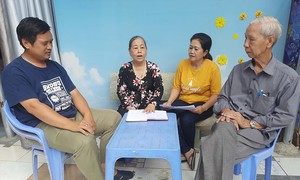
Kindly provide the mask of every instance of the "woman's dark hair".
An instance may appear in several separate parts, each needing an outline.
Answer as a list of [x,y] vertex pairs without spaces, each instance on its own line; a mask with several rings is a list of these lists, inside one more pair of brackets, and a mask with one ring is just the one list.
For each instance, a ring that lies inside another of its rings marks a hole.
[[205,51],[207,50],[209,52],[203,57],[207,59],[213,60],[212,55],[211,57],[210,51],[212,43],[211,37],[204,33],[197,33],[195,34],[191,37],[190,42],[193,40],[198,40],[200,43],[204,52]]
[[22,19],[16,29],[17,34],[19,42],[24,49],[25,49],[24,45],[22,43],[22,39],[24,39],[31,43],[32,45],[36,40],[36,36],[39,34],[43,34],[49,31],[50,30],[50,26],[45,22],[35,17],[27,17],[23,19]]
[[132,45],[132,42],[137,39],[139,38],[142,39],[145,45],[145,46],[147,50],[147,47],[145,39],[143,37],[136,35],[138,36],[134,36],[130,39],[129,44],[129,49],[128,47],[129,51]]

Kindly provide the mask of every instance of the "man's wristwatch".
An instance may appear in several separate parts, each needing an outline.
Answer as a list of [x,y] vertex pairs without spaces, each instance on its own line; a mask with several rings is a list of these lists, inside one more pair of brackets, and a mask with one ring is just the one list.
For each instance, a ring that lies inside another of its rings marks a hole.
[[257,122],[253,120],[250,120],[250,128],[252,129],[256,129],[256,126]]

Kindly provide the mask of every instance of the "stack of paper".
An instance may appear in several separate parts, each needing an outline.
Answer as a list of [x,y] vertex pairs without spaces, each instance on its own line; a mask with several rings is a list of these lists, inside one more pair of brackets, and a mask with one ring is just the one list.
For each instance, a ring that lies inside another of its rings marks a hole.
[[153,113],[145,113],[144,114],[143,109],[139,110],[129,110],[127,116],[126,121],[140,121],[157,120],[168,120],[167,114],[166,111],[160,110],[155,110],[155,112]]
[[193,105],[179,106],[174,106],[161,104],[160,107],[167,109],[173,109],[188,110],[194,110],[196,107]]

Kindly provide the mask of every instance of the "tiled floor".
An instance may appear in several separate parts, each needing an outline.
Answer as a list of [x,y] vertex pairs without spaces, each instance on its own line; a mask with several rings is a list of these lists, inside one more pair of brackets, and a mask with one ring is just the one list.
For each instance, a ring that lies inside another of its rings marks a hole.
[[[22,148],[20,141],[10,146],[4,144],[0,144],[0,180],[25,180],[29,178],[32,174],[31,159],[31,151]],[[118,163],[118,169],[134,170],[136,173],[134,180],[168,180],[172,179],[168,162],[164,160],[160,159],[135,159],[125,167],[120,163]],[[274,158],[272,172],[272,179],[285,180],[300,180],[300,157],[290,157],[282,156],[278,154],[274,153]],[[183,180],[193,180],[196,171],[190,171],[186,163],[182,163],[182,170]],[[265,164],[261,163],[258,169],[258,174],[263,174],[264,165]],[[40,166],[47,161],[42,157],[39,160]],[[240,180],[242,176],[234,176],[233,180]],[[258,175],[258,179],[262,179],[263,175]],[[197,154],[197,158],[199,158],[199,154]],[[73,163],[70,160],[69,163]]]

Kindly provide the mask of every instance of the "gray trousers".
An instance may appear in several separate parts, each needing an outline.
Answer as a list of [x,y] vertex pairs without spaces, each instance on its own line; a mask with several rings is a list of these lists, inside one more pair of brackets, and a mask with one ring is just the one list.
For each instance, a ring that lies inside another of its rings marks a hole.
[[[117,111],[111,110],[105,110],[103,109],[99,110],[91,109],[92,114],[95,121],[96,125],[95,135],[90,135],[86,136],[81,133],[62,129],[54,127],[44,123],[43,122],[37,125],[37,127],[43,130],[49,145],[51,147],[67,153],[73,154],[73,158],[76,164],[79,169],[88,180],[104,180],[104,175],[100,168],[100,164],[105,162],[106,146],[109,140],[113,134],[120,121],[121,117]],[[101,135],[100,146],[100,152],[96,142],[96,137]],[[78,112],[74,120],[81,120],[82,116]]]
[[[235,127],[232,123],[224,122],[220,122],[213,125],[211,134],[202,138],[201,140],[200,155],[198,166],[196,173],[195,180],[233,180],[233,173],[234,165],[239,162],[245,159],[250,155],[266,147],[266,145],[269,141],[263,135],[259,130],[253,129],[248,128],[237,131]],[[255,138],[258,141],[254,141]]]

